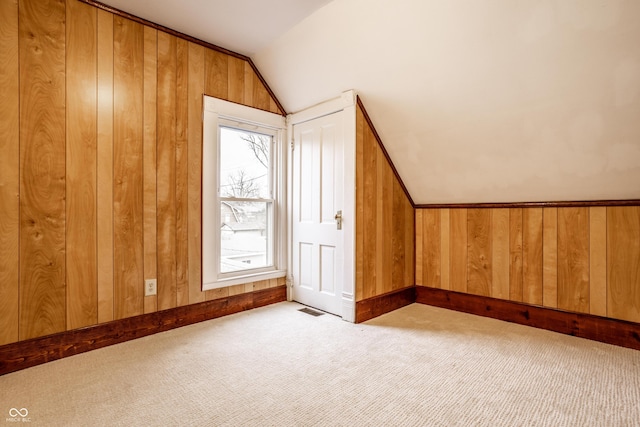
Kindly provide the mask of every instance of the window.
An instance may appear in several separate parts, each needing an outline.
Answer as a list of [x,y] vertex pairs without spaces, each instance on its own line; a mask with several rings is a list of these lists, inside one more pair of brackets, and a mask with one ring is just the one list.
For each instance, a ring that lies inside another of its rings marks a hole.
[[273,135],[264,129],[259,133],[221,124],[219,128],[219,160],[218,170],[220,218],[220,239],[219,272],[225,273],[273,266],[273,200],[272,184],[273,180],[271,162]]
[[284,174],[283,150],[285,123],[281,116],[213,98],[205,97],[203,160],[203,290],[212,289],[235,284],[284,276],[285,223],[283,202]]

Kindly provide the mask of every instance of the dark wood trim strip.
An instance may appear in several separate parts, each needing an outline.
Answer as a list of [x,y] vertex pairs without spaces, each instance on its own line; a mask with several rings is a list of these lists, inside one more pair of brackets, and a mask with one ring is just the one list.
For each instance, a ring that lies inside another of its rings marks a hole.
[[279,302],[286,301],[286,286],[281,286],[204,302],[114,321],[84,328],[0,346],[0,375],[2,375],[70,356],[192,324]]
[[281,115],[285,116],[288,114],[265,80],[254,63],[251,58],[247,58],[248,63],[252,68],[258,78],[262,83],[266,89],[269,94],[275,102],[281,114]]
[[250,60],[247,56],[241,54],[221,47],[201,40],[183,33],[139,17],[95,0],[79,0],[79,1],[116,15],[144,25],[180,38],[219,52],[244,60]]
[[410,202],[415,209],[416,206],[408,190],[398,172],[388,153],[367,112],[361,100],[360,96],[357,96],[357,104],[360,108],[367,123],[372,130],[375,137],[378,143],[396,178],[400,184],[406,196]]
[[226,54],[239,59],[247,61],[254,71],[259,79],[275,102],[282,115],[287,115],[286,111],[269,86],[253,62],[250,57],[196,38],[172,29],[139,17],[95,0],[78,0],[81,2],[95,7],[113,14],[133,21],[177,37],[216,51]]
[[416,289],[416,302],[420,303],[520,324],[624,347],[640,350],[640,324],[626,321],[596,316],[588,314],[564,311],[492,298],[427,287],[419,286]]
[[389,292],[382,295],[356,302],[356,308],[355,323],[360,323],[390,312],[415,302],[415,286],[405,288]]
[[513,208],[560,207],[592,207],[615,206],[640,206],[640,199],[628,199],[624,200],[607,200],[585,201],[563,201],[541,202],[525,202],[503,203],[466,203],[444,204],[419,204],[415,205],[415,209],[435,209],[446,208],[450,209],[491,208]]

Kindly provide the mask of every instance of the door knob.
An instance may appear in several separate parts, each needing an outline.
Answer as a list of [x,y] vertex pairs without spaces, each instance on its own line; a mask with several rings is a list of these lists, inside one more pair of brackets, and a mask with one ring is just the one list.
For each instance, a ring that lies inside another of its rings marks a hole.
[[338,210],[334,218],[336,221],[336,225],[338,230],[341,230],[342,228],[342,210]]

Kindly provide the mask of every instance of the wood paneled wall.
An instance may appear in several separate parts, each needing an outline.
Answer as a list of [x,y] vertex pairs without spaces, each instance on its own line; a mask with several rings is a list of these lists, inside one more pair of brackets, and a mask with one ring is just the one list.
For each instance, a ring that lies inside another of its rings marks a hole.
[[640,322],[640,207],[636,206],[583,207],[431,209],[416,209],[416,284],[479,295],[636,322]]
[[[0,345],[123,318],[283,284],[284,278],[201,292],[200,214],[201,178],[202,95],[207,94],[284,115],[248,61],[203,46],[75,0],[1,0],[0,5],[0,217]],[[143,279],[158,277],[158,296],[144,297]]]
[[414,259],[414,209],[391,165],[387,159],[362,107],[358,105],[356,112],[356,302],[414,285],[415,264]]

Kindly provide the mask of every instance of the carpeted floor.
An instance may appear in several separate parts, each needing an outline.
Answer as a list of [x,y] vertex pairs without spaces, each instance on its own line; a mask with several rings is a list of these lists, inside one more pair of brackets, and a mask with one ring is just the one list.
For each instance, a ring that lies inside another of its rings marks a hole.
[[[316,318],[298,311],[302,306],[295,303],[278,304],[174,330],[61,360],[0,377],[0,425],[5,421],[11,408],[27,408],[30,425],[59,426],[497,426],[640,426],[640,352],[494,320],[417,304],[411,305],[358,326],[327,314]],[[7,421],[6,425],[25,425]]]

